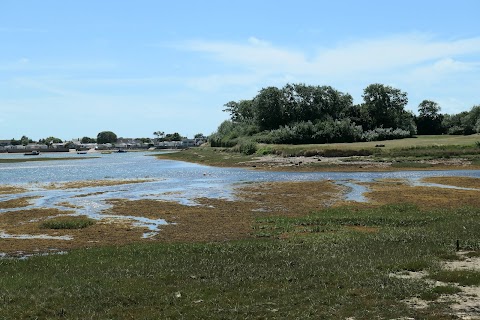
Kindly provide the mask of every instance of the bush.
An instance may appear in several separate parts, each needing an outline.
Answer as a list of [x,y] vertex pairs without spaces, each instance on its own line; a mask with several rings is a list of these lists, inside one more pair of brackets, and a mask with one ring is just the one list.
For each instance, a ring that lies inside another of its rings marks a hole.
[[246,141],[238,144],[235,148],[238,152],[239,152],[246,155],[250,155],[256,153],[257,149],[257,143],[256,143],[252,141]]
[[397,128],[398,129],[388,128],[377,128],[373,130],[365,131],[362,135],[362,140],[367,141],[392,140],[395,139],[401,139],[410,137],[411,135],[410,131],[405,130]]

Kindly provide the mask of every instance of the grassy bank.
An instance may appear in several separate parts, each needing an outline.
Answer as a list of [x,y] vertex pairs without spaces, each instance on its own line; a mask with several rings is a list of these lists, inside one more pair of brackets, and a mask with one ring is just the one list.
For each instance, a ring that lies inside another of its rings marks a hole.
[[[235,152],[236,149],[202,147],[185,150],[180,152],[158,155],[159,158],[199,163],[207,165],[229,167],[262,167],[266,169],[326,171],[340,170],[353,171],[404,170],[413,169],[433,170],[456,169],[480,169],[480,134],[466,136],[450,136],[446,135],[434,136],[422,136],[407,139],[386,141],[313,145],[267,145],[257,144],[255,154],[247,155]],[[257,161],[258,158],[266,155],[287,159],[297,157],[303,157],[302,161],[287,160],[283,163],[269,159]],[[340,158],[335,161],[325,161],[325,159]],[[324,158],[323,162],[315,158]]]
[[[1,317],[8,319],[53,318],[78,319],[180,319],[243,319],[247,318],[290,319],[344,319],[351,316],[357,319],[388,319],[412,316],[417,319],[452,319],[447,303],[437,299],[442,292],[453,293],[454,289],[431,286],[421,279],[404,279],[390,276],[394,272],[427,270],[432,277],[458,280],[461,274],[441,270],[439,260],[454,256],[457,238],[463,249],[480,250],[480,209],[454,209],[419,212],[415,206],[405,205],[365,209],[342,208],[325,210],[303,217],[260,217],[252,230],[255,238],[246,240],[222,243],[148,243],[125,246],[75,250],[67,254],[35,257],[24,260],[0,259],[0,303]],[[430,300],[429,307],[414,310],[400,300],[419,296]],[[467,277],[479,276],[475,271]]]

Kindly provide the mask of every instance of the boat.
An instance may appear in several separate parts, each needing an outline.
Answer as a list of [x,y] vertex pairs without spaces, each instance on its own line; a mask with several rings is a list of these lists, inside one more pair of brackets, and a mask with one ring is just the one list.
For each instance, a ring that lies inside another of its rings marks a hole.
[[25,156],[29,156],[38,155],[41,153],[39,151],[33,150],[34,151],[24,153]]
[[101,154],[110,154],[113,152],[111,151],[101,151]]
[[120,149],[116,151],[118,152],[116,153],[126,153],[127,151],[128,150]]
[[87,154],[87,151],[77,151],[77,154]]

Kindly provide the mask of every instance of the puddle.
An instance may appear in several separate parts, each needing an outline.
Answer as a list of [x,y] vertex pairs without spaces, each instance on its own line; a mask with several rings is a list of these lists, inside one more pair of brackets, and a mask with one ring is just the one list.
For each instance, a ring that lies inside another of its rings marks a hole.
[[363,195],[369,191],[369,189],[367,186],[358,184],[353,181],[336,181],[334,182],[338,185],[347,187],[349,190],[344,196],[344,200],[348,201],[361,202],[368,202],[368,199]]
[[0,231],[0,238],[7,239],[32,239],[61,240],[73,240],[73,237],[69,236],[53,236],[42,234],[38,235],[18,234],[10,234],[3,232],[5,231]]

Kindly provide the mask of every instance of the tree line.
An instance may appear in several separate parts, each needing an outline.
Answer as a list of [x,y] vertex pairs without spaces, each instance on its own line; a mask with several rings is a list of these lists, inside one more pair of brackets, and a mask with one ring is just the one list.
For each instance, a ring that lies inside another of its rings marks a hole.
[[[117,142],[118,139],[117,134],[111,131],[102,131],[97,134],[96,138],[89,137],[85,136],[83,138],[79,139],[82,144],[96,143],[100,144],[113,143]],[[10,141],[10,145],[22,145],[26,146],[30,143],[35,143],[44,144],[48,146],[52,145],[54,143],[68,143],[67,141],[63,141],[59,138],[51,136],[44,139],[39,139],[37,142],[31,139],[24,135],[19,139],[12,138]],[[157,138],[152,139],[150,138],[135,138],[139,140],[144,143],[151,143],[153,144],[154,140],[158,142],[169,141],[180,141],[186,138],[182,136],[177,132],[164,134],[166,133],[160,131],[156,131],[152,134]],[[194,138],[203,139],[208,139],[201,133],[197,133]]]
[[472,110],[453,115],[441,114],[441,107],[435,101],[425,100],[418,106],[418,116],[404,109],[408,102],[408,94],[399,89],[381,84],[371,84],[365,88],[362,96],[363,102],[355,105],[350,94],[341,92],[330,86],[314,86],[302,84],[287,84],[283,88],[269,87],[262,89],[252,100],[231,101],[225,104],[224,111],[230,113],[230,119],[221,123],[216,132],[211,135],[209,139],[212,146],[220,146],[231,147],[246,139],[250,141],[266,143],[283,143],[288,144],[372,141],[404,138],[419,134],[471,134],[480,131],[480,106],[474,106]]

